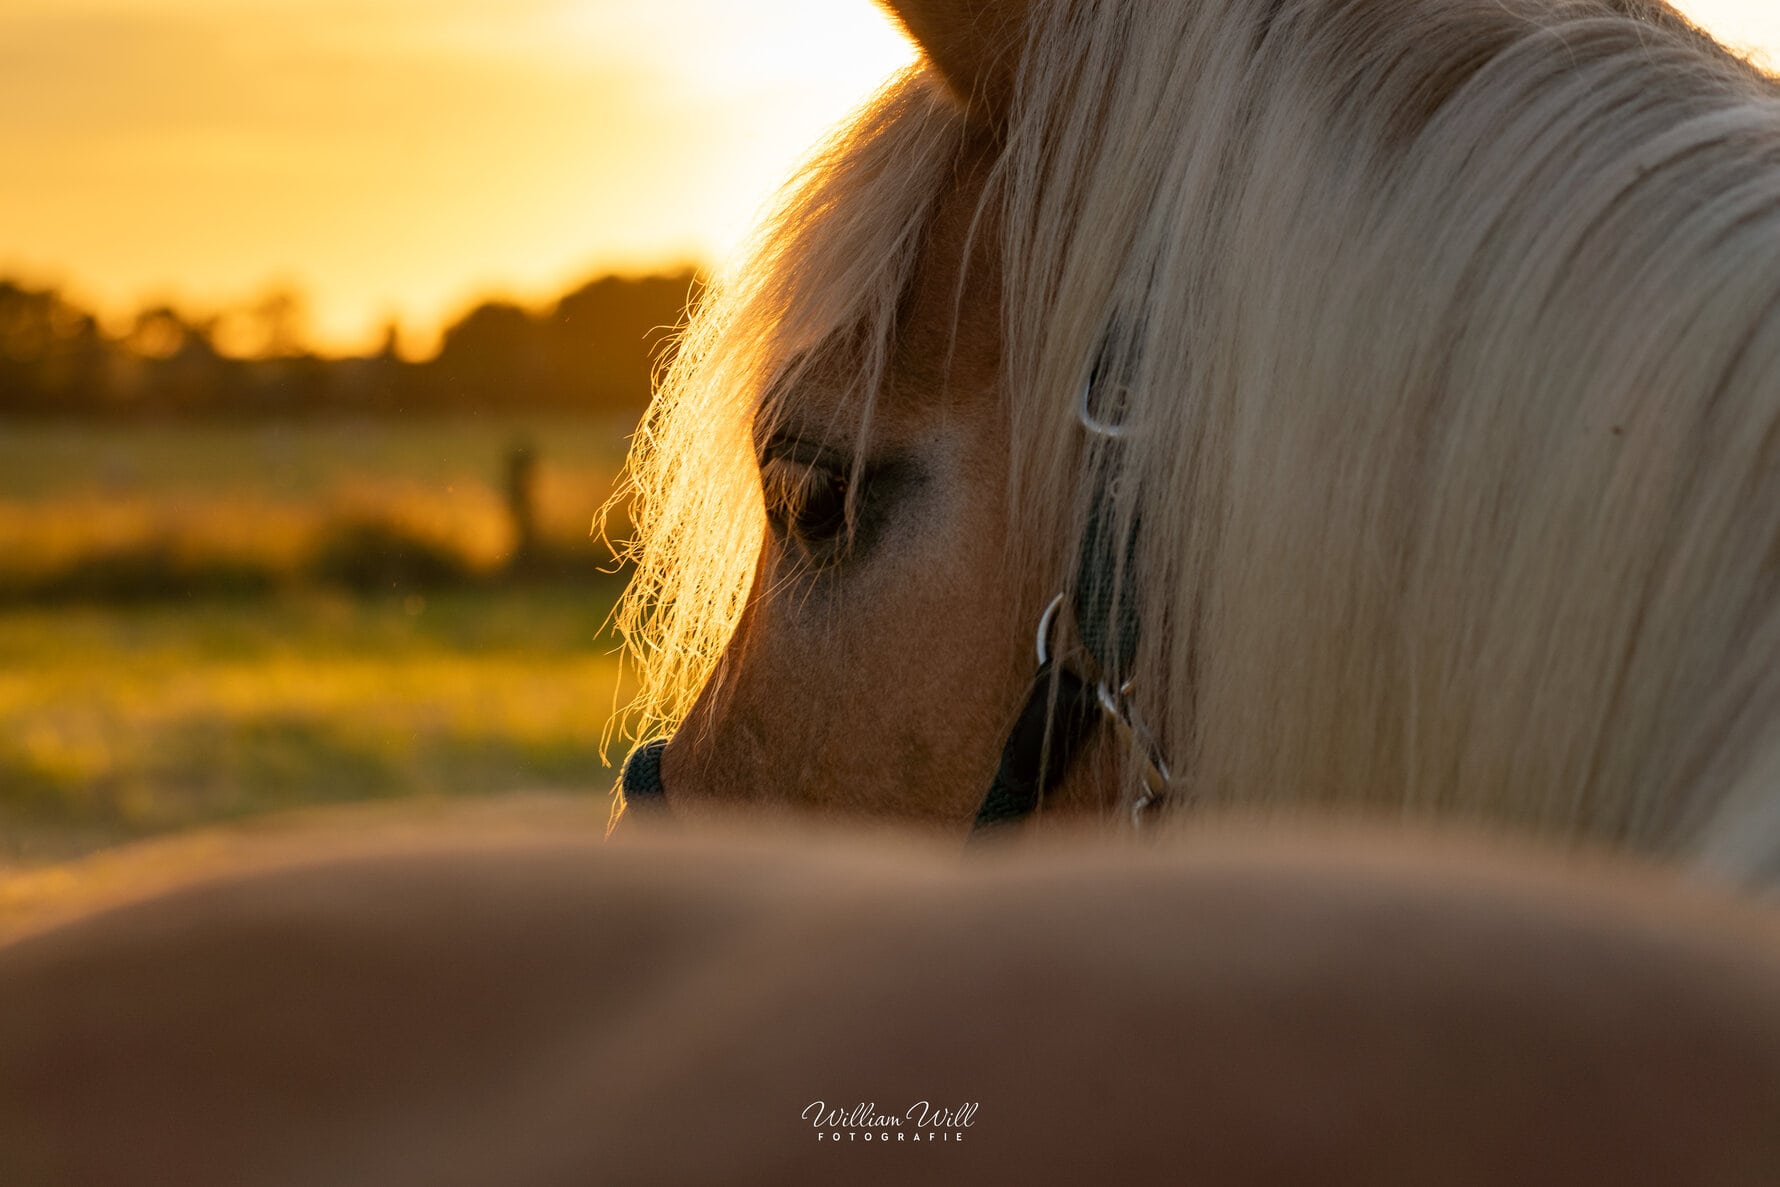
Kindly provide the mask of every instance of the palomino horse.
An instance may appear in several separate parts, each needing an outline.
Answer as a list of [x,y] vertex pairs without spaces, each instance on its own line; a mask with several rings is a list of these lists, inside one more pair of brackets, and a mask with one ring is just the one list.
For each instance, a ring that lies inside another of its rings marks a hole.
[[[296,858],[49,926],[0,947],[0,1182],[475,1183],[1182,1180],[1217,1184],[1774,1183],[1780,1172],[1780,933],[1770,907],[1681,880],[1681,864],[1758,887],[1780,862],[1780,465],[1780,103],[1773,84],[1644,0],[902,0],[895,7],[930,56],[834,140],[694,326],[639,446],[639,578],[626,620],[646,663],[645,730],[625,783],[687,820],[739,804],[926,822],[940,836],[1020,817],[1142,826],[1159,844],[1064,830],[961,863],[903,835],[748,839],[304,841]],[[1460,825],[1518,833],[1533,852],[1453,836]],[[1310,810],[1366,819],[1308,834]]]
[[782,803],[963,826],[977,810],[1034,672],[1034,624],[1061,593],[1055,670],[1079,677],[1115,729],[1071,728],[1041,812],[1132,812],[1189,829],[1216,811],[1458,821],[1692,862],[1752,885],[1780,876],[1780,88],[1655,0],[1228,0],[1194,3],[938,0],[897,6],[935,64],[899,80],[831,143],[693,326],[632,459],[641,530],[627,625],[644,674],[643,733],[675,740],[644,755],[676,816],[728,804]]

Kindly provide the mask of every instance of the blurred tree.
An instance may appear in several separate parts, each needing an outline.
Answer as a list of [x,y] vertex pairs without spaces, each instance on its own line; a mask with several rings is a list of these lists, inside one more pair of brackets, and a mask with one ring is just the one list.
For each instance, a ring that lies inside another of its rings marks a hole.
[[290,358],[303,354],[308,325],[306,303],[302,295],[288,288],[276,288],[263,295],[252,307],[252,314],[258,325],[260,338],[259,355],[265,358]]
[[444,332],[439,352],[428,367],[436,400],[448,406],[478,408],[512,408],[536,406],[551,383],[537,325],[532,315],[515,303],[491,301],[480,304]]
[[604,277],[590,282],[560,298],[547,320],[551,369],[558,380],[562,405],[640,415],[651,393],[653,373],[701,286],[697,275],[690,270],[674,274],[636,278]]
[[101,399],[107,375],[107,344],[93,316],[71,304],[53,290],[29,290],[13,282],[0,280],[0,411],[41,412],[92,406]]
[[648,403],[652,379],[702,282],[692,270],[634,278],[604,277],[584,284],[537,313],[509,301],[485,301],[446,328],[434,359],[410,363],[398,353],[399,327],[389,324],[381,351],[366,358],[324,359],[306,350],[307,306],[300,292],[272,289],[250,304],[199,320],[164,302],[140,309],[119,338],[108,337],[94,316],[55,293],[0,279],[0,415],[88,414],[257,416],[354,412],[405,414],[457,410],[544,410],[635,418]]
[[173,307],[165,305],[143,308],[137,314],[123,341],[124,348],[140,358],[159,361],[173,358],[183,351],[195,331]]

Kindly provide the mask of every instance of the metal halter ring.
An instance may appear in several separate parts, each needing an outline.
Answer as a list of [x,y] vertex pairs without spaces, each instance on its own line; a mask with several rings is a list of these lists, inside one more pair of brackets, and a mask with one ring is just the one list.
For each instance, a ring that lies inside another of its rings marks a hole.
[[1116,424],[1103,420],[1093,412],[1090,406],[1094,385],[1091,378],[1083,383],[1078,400],[1078,420],[1087,431],[1099,436],[1116,440],[1125,438],[1130,432],[1129,427],[1123,424]]
[[1037,629],[1036,644],[1037,663],[1041,667],[1048,663],[1050,658],[1049,641],[1057,614],[1065,599],[1065,593],[1059,592],[1051,601],[1042,615]]

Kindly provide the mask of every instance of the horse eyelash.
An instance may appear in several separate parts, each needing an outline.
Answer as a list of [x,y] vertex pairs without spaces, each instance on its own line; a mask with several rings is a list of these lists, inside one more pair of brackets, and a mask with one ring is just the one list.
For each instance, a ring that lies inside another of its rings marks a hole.
[[[761,459],[762,492],[769,521],[779,533],[798,544],[812,562],[825,563],[838,557],[851,537],[852,519],[851,509],[855,494],[849,473],[824,462],[770,451]],[[813,498],[831,498],[839,500],[838,513],[833,508],[817,523],[804,522]],[[794,466],[797,472],[787,475],[783,469]]]

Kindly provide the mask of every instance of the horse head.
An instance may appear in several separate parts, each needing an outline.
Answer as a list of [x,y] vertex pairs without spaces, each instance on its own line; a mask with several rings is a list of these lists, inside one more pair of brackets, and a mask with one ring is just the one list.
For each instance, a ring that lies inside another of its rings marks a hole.
[[967,827],[1024,729],[1040,817],[1189,820],[1202,813],[1327,811],[1480,823],[1586,844],[1697,858],[1750,879],[1780,870],[1780,561],[1780,90],[1660,4],[1641,0],[1403,0],[1399,3],[900,0],[893,7],[927,55],[823,147],[690,327],[632,457],[639,569],[622,618],[645,671],[639,710],[643,771],[677,814],[730,804],[782,805]]

